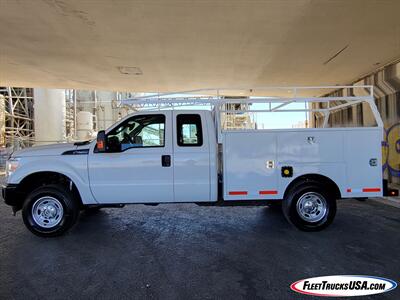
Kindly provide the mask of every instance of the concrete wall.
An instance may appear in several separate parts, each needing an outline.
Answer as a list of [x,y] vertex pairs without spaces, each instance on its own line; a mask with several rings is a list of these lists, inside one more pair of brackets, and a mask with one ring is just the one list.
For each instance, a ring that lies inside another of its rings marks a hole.
[[[383,170],[385,178],[389,179],[389,183],[400,184],[400,61],[382,69],[354,83],[354,85],[374,85],[374,91],[375,101],[385,125],[385,133],[382,144],[383,162]],[[374,126],[375,122],[371,110],[367,104],[353,106],[334,113],[330,116],[329,127],[358,126]],[[313,127],[321,127],[323,122],[322,116],[315,113],[312,117]],[[333,94],[343,94],[344,90],[338,90]]]

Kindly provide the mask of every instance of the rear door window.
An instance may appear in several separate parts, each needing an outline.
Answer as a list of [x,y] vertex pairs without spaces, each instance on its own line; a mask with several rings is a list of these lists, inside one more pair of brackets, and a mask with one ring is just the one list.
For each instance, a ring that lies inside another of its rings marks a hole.
[[203,140],[201,119],[200,115],[196,114],[181,114],[177,116],[177,140],[178,146],[185,147],[199,147],[203,145]]

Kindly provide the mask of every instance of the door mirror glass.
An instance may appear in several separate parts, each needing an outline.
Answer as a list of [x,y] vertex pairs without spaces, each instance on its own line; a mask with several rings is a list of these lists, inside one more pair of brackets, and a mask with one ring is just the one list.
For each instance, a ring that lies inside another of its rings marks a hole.
[[106,152],[106,135],[104,130],[100,131],[99,131],[97,135],[97,152]]

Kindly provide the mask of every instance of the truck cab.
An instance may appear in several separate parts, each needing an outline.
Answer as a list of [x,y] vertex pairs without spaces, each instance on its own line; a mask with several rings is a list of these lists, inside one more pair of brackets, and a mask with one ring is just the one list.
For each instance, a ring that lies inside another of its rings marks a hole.
[[99,149],[99,143],[92,143],[88,158],[88,173],[91,191],[96,202],[101,203],[147,203],[190,202],[208,202],[217,200],[217,153],[216,134],[210,111],[163,111],[138,113],[127,118],[105,132],[103,144],[104,148]]

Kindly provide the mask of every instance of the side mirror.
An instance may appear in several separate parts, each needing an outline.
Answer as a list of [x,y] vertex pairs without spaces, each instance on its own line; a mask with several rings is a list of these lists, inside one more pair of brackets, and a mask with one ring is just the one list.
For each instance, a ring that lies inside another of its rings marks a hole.
[[99,131],[97,135],[97,152],[106,152],[106,135],[104,130],[100,131]]

